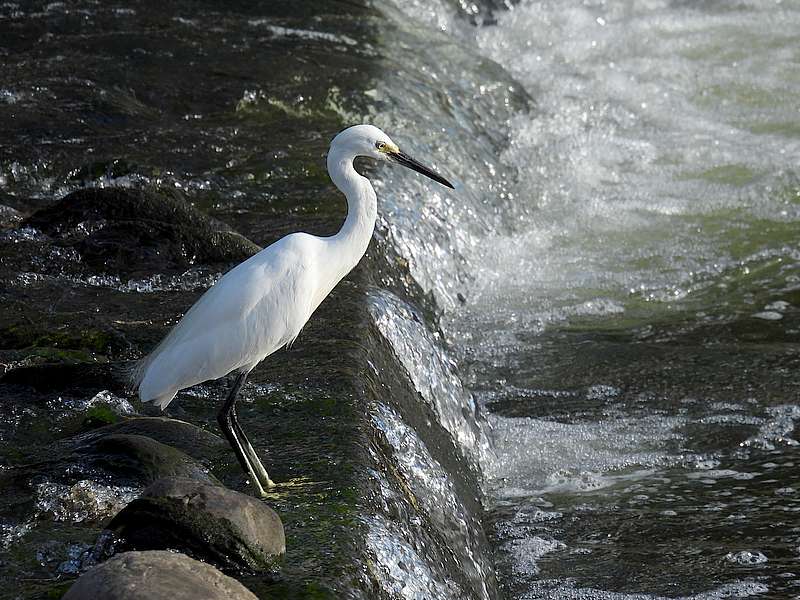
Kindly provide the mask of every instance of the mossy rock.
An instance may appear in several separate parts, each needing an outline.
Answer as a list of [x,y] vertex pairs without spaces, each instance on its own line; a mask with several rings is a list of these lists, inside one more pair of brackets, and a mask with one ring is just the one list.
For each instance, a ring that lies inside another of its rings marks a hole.
[[157,481],[146,489],[140,498],[132,502],[111,521],[109,528],[121,540],[120,547],[131,550],[174,549],[213,564],[228,572],[270,572],[275,570],[280,559],[285,552],[285,538],[283,526],[277,514],[263,502],[252,497],[223,487],[185,478],[169,477]]
[[184,269],[192,265],[240,262],[259,251],[260,247],[216,221],[198,211],[177,192],[121,188],[88,188],[67,195],[53,205],[38,211],[22,222],[24,226],[35,227],[53,238],[58,245],[72,248],[78,252],[82,262],[94,271],[121,274]]

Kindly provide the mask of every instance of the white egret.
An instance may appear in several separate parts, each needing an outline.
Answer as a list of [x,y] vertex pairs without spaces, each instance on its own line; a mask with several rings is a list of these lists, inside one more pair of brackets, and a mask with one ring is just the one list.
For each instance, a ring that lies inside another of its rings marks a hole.
[[235,409],[237,395],[251,370],[266,357],[293,342],[314,311],[339,281],[355,267],[365,253],[373,233],[377,212],[376,194],[369,180],[356,172],[352,162],[359,156],[399,163],[453,189],[447,180],[403,153],[383,131],[371,125],[357,125],[340,132],[332,141],[327,159],[328,172],[334,184],[346,196],[348,207],[346,220],[338,233],[329,237],[318,237],[303,232],[287,235],[229,271],[201,296],[157,347],[137,365],[132,375],[134,388],[138,387],[140,400],[151,401],[163,410],[180,390],[236,371],[236,378],[218,413],[219,425],[259,495],[274,485],[238,421]]

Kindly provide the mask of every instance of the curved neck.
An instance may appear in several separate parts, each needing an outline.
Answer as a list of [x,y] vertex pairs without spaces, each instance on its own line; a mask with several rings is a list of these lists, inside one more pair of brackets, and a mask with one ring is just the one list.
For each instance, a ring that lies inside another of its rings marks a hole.
[[327,166],[332,181],[347,199],[348,209],[346,220],[338,233],[327,239],[338,248],[333,254],[342,270],[342,277],[356,265],[365,253],[372,236],[377,215],[377,200],[375,192],[369,180],[356,172],[353,166],[353,158],[352,154],[331,149],[327,159]]

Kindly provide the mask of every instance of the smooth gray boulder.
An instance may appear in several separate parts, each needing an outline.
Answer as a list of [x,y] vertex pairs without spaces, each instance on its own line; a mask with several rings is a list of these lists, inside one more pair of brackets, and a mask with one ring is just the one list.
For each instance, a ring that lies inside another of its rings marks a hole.
[[150,551],[146,552],[127,552],[116,556],[84,573],[63,596],[63,600],[256,600],[256,596],[236,580],[222,573],[214,567],[181,554],[167,551]]
[[191,479],[169,477],[158,480],[147,488],[140,497],[129,504],[113,519],[108,527],[120,540],[118,547],[127,550],[175,549],[231,572],[255,572],[274,571],[285,550],[285,538],[283,526],[277,514],[263,502],[253,497],[218,486]]

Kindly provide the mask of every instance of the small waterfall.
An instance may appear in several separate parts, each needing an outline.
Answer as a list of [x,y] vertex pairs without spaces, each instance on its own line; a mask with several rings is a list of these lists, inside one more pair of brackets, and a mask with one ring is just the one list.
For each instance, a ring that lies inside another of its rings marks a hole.
[[[698,580],[672,592],[673,576],[644,576],[636,588],[614,570],[618,552],[649,552],[650,539],[642,531],[625,536],[615,529],[627,510],[636,510],[666,537],[682,527],[659,520],[702,511],[724,511],[730,521],[767,522],[793,507],[766,499],[756,512],[743,509],[758,494],[739,484],[741,501],[720,488],[687,500],[680,481],[763,478],[781,496],[785,481],[772,475],[792,464],[794,418],[787,419],[782,446],[751,444],[778,416],[794,412],[797,387],[783,372],[797,335],[798,128],[794,97],[800,84],[792,41],[800,16],[794,3],[755,2],[732,6],[715,3],[562,3],[530,1],[487,12],[445,2],[392,4],[384,13],[397,23],[398,55],[418,67],[412,92],[381,99],[392,107],[381,122],[405,124],[428,156],[443,156],[442,167],[462,184],[455,194],[426,193],[416,181],[398,191],[394,173],[382,173],[384,226],[380,235],[407,261],[411,276],[436,304],[433,318],[385,301],[377,320],[386,327],[420,393],[459,407],[460,390],[468,389],[494,428],[482,427],[497,447],[479,458],[504,592],[512,597],[617,597],[615,589],[702,598],[790,589],[779,569],[786,564],[785,537],[771,545],[770,536],[753,538],[771,546],[775,560],[753,551],[715,554],[717,562],[737,564],[754,555],[762,566],[759,580],[729,568],[703,564]],[[689,569],[693,561],[665,543],[657,551]],[[716,537],[714,520],[697,519],[697,526],[724,548],[730,542]],[[447,385],[431,385],[428,375],[442,365],[456,365],[445,369]],[[623,538],[604,548],[593,539],[605,531]],[[612,583],[608,592],[595,562],[603,557]],[[399,329],[415,341],[430,336],[437,345],[397,341]],[[631,559],[624,567],[639,575],[652,568]],[[405,71],[388,76],[393,85],[403,90]],[[440,139],[458,140],[453,152]],[[398,327],[400,319],[424,324]],[[401,301],[426,305],[413,295]],[[719,463],[731,466],[722,477]]]

